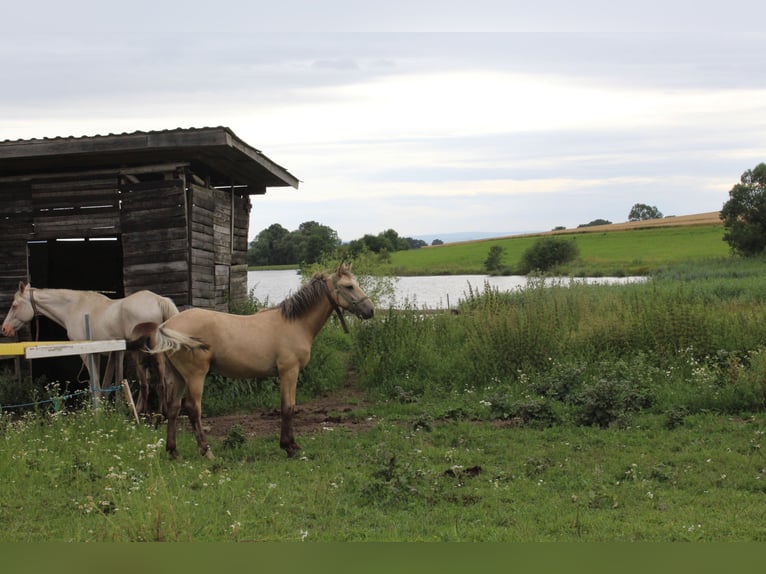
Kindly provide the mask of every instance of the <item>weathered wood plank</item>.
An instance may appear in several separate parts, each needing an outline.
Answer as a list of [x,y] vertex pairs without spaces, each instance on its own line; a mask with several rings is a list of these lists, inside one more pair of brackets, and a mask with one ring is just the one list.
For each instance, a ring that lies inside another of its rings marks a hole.
[[163,294],[171,290],[177,291],[185,293],[188,289],[188,274],[185,270],[183,273],[166,273],[160,276],[150,273],[131,273],[127,269],[123,280],[126,293],[131,293],[143,289],[149,289],[159,294]]
[[127,246],[130,250],[137,249],[157,251],[168,246],[172,248],[181,246],[186,247],[186,228],[182,227],[168,227],[159,229],[149,229],[139,232],[127,233],[123,235],[122,240],[123,249]]
[[83,175],[77,176],[61,177],[46,181],[37,179],[30,182],[30,186],[33,192],[54,196],[59,192],[63,193],[77,190],[118,189],[118,177],[115,175],[108,175],[100,177],[86,177],[84,173]]
[[160,263],[168,263],[182,261],[185,266],[186,253],[186,249],[182,247],[177,249],[146,252],[123,253],[123,264],[125,268],[135,269],[143,265],[149,264],[153,262]]
[[174,227],[179,225],[179,221],[186,220],[182,209],[176,206],[169,207],[157,207],[149,209],[134,209],[124,210],[122,214],[123,221],[133,223],[139,225],[149,220],[156,222],[161,222],[160,227]]
[[196,208],[203,208],[208,211],[213,211],[215,207],[215,200],[212,191],[209,189],[198,186],[193,184],[191,187],[192,193],[192,205]]
[[125,340],[107,340],[105,341],[90,341],[76,342],[54,343],[46,345],[32,346],[28,346],[25,350],[25,357],[28,359],[34,359],[61,356],[75,355],[107,352],[125,350],[126,346]]
[[171,274],[174,272],[186,272],[187,268],[186,260],[180,261],[164,261],[153,263],[132,264],[126,267],[125,272],[129,271],[133,274],[151,273],[162,274]]

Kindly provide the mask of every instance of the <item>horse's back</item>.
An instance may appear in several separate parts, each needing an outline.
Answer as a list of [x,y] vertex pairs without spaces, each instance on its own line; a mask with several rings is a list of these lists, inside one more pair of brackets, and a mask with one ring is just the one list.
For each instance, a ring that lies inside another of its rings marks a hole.
[[98,305],[95,322],[101,324],[95,326],[103,338],[122,338],[129,339],[135,326],[144,323],[160,323],[179,312],[172,300],[146,290],[139,291],[121,299],[111,299]]
[[[207,309],[194,308],[183,311],[167,320],[162,326],[195,338],[207,344],[210,362],[214,369],[224,375],[234,377],[256,377],[274,375],[277,364],[287,356],[294,356],[298,362],[310,351],[310,341],[303,342],[296,331],[285,332],[285,322],[281,319],[278,310],[267,310],[251,315],[236,315]],[[171,360],[181,359],[174,355]]]

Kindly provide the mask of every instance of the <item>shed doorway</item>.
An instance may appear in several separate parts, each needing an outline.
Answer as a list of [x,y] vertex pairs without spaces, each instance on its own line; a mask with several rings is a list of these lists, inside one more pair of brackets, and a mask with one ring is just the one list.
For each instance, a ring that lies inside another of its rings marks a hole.
[[[124,298],[122,248],[120,238],[113,237],[104,239],[60,240],[56,239],[28,242],[28,270],[32,287],[99,291],[111,298]],[[70,382],[87,379],[87,372],[81,373],[82,361],[76,356],[29,361],[33,379],[44,375],[49,381]],[[68,339],[64,328],[44,316],[33,322],[30,327],[32,338],[42,341],[63,341]]]
[[124,298],[123,277],[122,245],[118,237],[101,239],[59,240],[32,241],[28,243],[28,267],[31,284],[35,287],[99,291],[111,298]]

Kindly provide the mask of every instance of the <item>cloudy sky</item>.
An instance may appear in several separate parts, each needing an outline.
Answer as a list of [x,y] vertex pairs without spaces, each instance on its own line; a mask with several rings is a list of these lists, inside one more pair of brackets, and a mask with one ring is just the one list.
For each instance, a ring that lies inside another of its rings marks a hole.
[[331,227],[346,241],[392,228],[404,236],[442,235],[458,231],[510,233],[576,226],[597,219],[624,221],[634,203],[652,204],[667,216],[719,210],[743,172],[766,160],[766,7],[755,0],[699,1],[536,0],[532,9],[519,0],[458,2],[446,0],[369,2],[344,0],[216,1],[71,2],[27,2],[4,8],[0,50],[0,140],[89,135],[223,125],[301,179],[300,189],[276,188],[252,199],[251,235],[276,222],[291,230],[310,219]]

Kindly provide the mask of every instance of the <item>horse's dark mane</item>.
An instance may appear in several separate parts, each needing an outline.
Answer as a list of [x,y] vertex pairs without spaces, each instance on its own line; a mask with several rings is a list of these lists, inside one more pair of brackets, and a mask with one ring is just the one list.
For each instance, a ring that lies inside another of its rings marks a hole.
[[306,315],[314,306],[320,298],[325,296],[326,290],[325,281],[328,275],[321,273],[315,273],[308,283],[302,286],[299,291],[282,301],[277,307],[280,311],[284,319],[289,320],[299,319]]

